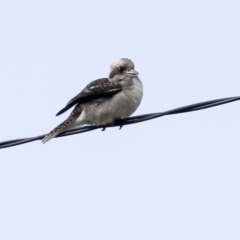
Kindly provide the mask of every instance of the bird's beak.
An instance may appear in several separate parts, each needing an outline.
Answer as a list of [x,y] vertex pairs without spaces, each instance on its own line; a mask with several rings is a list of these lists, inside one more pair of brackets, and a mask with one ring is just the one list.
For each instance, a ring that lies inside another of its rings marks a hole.
[[134,76],[132,77],[137,76],[138,76],[139,73],[133,69],[132,69],[128,71],[127,70],[126,75],[130,76]]

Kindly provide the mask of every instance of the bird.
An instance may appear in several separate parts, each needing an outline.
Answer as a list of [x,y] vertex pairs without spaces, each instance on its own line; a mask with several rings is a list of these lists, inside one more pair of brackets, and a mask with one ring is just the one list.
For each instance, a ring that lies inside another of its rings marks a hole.
[[114,124],[117,120],[126,118],[133,114],[141,103],[143,92],[143,86],[141,81],[138,76],[139,74],[135,69],[133,61],[127,58],[122,58],[110,64],[110,72],[108,78],[101,78],[91,82],[77,95],[68,102],[65,107],[58,112],[56,116],[62,114],[74,106],[75,106],[68,118],[55,128],[43,137],[42,142],[45,143],[58,135],[62,132],[85,124],[91,125],[102,126],[110,124]]

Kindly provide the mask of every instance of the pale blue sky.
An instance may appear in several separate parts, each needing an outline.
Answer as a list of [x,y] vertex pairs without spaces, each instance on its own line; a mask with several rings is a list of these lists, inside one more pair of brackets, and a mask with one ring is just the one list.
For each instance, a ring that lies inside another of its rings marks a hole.
[[[39,141],[11,148],[0,150],[0,239],[9,240],[134,240],[160,240],[240,240],[240,201],[239,184],[240,152],[239,145],[240,101],[230,104],[193,113],[171,116],[125,127],[120,132],[116,127],[103,132],[99,130],[64,138],[54,139],[45,146]],[[194,103],[213,99],[240,95],[240,64],[239,1],[107,1],[12,1],[2,2],[0,9],[0,76],[1,130],[0,141],[34,136],[46,133],[66,118],[69,113],[54,117],[57,112],[90,81],[108,76],[110,62],[123,57],[132,58],[144,86],[143,102],[134,115],[162,111]]]

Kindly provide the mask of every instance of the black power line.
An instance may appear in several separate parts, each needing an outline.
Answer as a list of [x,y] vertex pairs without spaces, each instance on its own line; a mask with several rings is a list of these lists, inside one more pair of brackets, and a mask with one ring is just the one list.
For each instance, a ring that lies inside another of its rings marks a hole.
[[[236,101],[240,100],[240,97],[228,97],[230,98],[225,98],[198,103],[178,108],[170,110],[163,112],[154,113],[141,115],[128,118],[116,121],[113,125],[99,126],[88,126],[75,128],[71,130],[65,131],[63,132],[59,135],[56,137],[63,137],[67,136],[86,132],[94,130],[101,128],[104,130],[106,128],[111,127],[115,127],[119,126],[120,128],[125,125],[128,125],[137,123],[168,115],[184,113],[201,110]],[[18,139],[1,142],[0,143],[0,148],[5,148],[23,144],[34,141],[43,139],[43,137],[47,134],[45,134],[35,137]]]

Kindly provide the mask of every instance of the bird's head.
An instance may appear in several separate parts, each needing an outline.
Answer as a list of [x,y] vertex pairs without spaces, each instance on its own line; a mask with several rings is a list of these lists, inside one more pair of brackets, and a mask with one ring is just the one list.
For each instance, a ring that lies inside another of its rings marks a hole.
[[134,64],[131,60],[126,58],[122,58],[122,59],[116,61],[111,64],[110,69],[109,80],[113,82],[120,82],[124,85],[128,85],[131,83],[132,79],[137,77],[138,76],[138,72],[134,69]]

